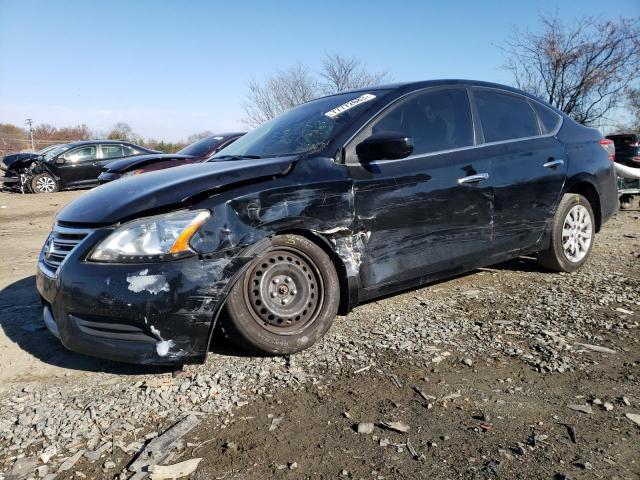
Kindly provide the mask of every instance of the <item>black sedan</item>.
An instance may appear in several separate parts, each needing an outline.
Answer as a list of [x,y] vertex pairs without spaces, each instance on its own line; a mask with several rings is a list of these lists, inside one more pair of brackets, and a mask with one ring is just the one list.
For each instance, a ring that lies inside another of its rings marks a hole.
[[98,184],[98,177],[103,167],[116,159],[138,155],[159,152],[127,142],[107,140],[96,140],[74,142],[57,146],[47,151],[43,154],[21,160],[5,167],[5,177],[3,181],[6,186],[12,184],[22,190],[31,191],[35,193],[51,193],[59,190],[92,187]]
[[151,154],[122,159],[108,164],[104,168],[98,179],[101,184],[126,176],[139,174],[203,161],[232,143],[245,133],[229,133],[214,135],[204,138],[184,148],[173,154]]
[[587,262],[598,231],[618,208],[613,164],[597,130],[582,126],[538,98],[508,87],[482,82],[451,80],[399,84],[342,93],[310,101],[287,112],[245,135],[207,162],[127,178],[102,186],[80,197],[61,210],[39,257],[37,280],[46,325],[71,350],[95,356],[138,363],[175,364],[204,361],[218,318],[224,319],[226,331],[243,347],[269,354],[289,354],[308,347],[325,335],[337,313],[344,314],[360,302],[524,255],[537,254],[540,264],[552,270],[572,273]]

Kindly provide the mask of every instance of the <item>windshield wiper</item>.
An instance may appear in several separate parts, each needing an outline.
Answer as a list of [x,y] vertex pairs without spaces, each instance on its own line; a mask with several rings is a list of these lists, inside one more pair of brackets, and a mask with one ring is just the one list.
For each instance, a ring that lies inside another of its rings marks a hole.
[[250,159],[260,159],[263,157],[256,155],[224,155],[220,156],[211,158],[211,160],[231,160]]

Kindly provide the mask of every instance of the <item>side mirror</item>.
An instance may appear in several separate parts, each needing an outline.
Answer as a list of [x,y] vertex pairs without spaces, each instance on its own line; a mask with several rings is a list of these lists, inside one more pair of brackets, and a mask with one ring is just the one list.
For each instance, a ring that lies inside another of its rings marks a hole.
[[64,157],[62,156],[60,156],[56,158],[55,163],[59,165],[63,165],[66,161]]
[[404,134],[396,132],[379,132],[367,138],[362,142],[356,146],[356,154],[361,162],[367,162],[375,160],[388,160],[405,158],[413,152],[414,146],[412,138]]

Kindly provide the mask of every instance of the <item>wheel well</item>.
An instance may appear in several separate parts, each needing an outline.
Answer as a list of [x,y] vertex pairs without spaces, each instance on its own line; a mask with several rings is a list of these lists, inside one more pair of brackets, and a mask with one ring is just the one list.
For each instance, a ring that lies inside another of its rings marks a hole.
[[339,282],[340,290],[340,302],[338,312],[341,315],[347,315],[349,308],[348,304],[349,296],[348,283],[346,269],[345,265],[336,253],[328,240],[322,236],[308,230],[300,229],[292,229],[275,232],[276,235],[280,235],[291,234],[303,236],[317,245],[328,255],[335,267]]
[[595,218],[595,231],[599,233],[601,226],[601,209],[600,198],[597,190],[592,183],[586,181],[582,181],[572,185],[571,187],[566,190],[566,193],[574,193],[582,195],[588,200],[592,207]]

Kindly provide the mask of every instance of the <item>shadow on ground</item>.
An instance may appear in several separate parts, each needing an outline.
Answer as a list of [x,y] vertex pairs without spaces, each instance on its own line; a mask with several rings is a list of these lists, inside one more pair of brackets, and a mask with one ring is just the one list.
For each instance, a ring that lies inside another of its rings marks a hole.
[[[15,343],[28,354],[47,364],[73,370],[131,375],[163,373],[175,369],[171,367],[132,365],[90,357],[69,351],[47,330],[43,323],[41,307],[35,284],[35,276],[30,276],[9,285],[0,291],[0,325],[6,337]],[[226,319],[223,312],[213,335],[210,350],[213,353],[226,356],[241,357],[257,355],[239,347],[225,335],[222,327]],[[539,266],[533,257],[520,257],[491,267],[495,270],[509,270],[517,272],[545,272],[544,268]],[[476,270],[453,278],[471,276],[479,270]],[[389,295],[371,301],[380,301],[394,295]],[[405,293],[426,287],[421,286],[405,291]],[[429,285],[434,285],[451,280],[450,278]]]

